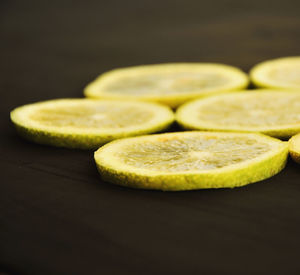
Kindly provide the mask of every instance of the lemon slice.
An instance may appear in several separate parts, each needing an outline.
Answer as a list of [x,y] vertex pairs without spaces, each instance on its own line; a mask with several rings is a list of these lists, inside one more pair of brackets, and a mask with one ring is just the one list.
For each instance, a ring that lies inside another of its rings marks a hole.
[[289,140],[289,149],[291,157],[297,162],[300,163],[300,134],[298,134],[294,136]]
[[231,66],[221,64],[201,63],[173,63],[167,64],[149,65],[132,67],[113,70],[102,75],[86,87],[84,93],[87,97],[98,98],[120,99],[121,98],[137,100],[155,101],[166,104],[172,107],[176,107],[186,101],[195,98],[228,91],[243,89],[248,85],[248,76],[239,69]]
[[219,131],[261,132],[275,137],[284,138],[288,138],[296,133],[300,132],[300,92],[271,90],[257,90],[241,93],[231,93],[193,101],[182,106],[176,111],[176,119],[179,124],[186,129],[210,130]]
[[295,89],[300,88],[300,56],[296,57],[288,57],[271,60],[260,63],[253,67],[250,73],[250,77],[252,81],[255,85],[259,87],[278,88],[288,88]]
[[208,188],[231,188],[244,185],[265,179],[274,175],[284,168],[288,153],[288,144],[279,140],[259,134],[207,132],[193,132],[170,133],[122,139],[109,143],[95,152],[95,160],[99,171],[103,179],[109,182],[135,188],[170,190],[186,190]]
[[165,106],[153,103],[104,100],[82,99],[58,99],[27,105],[17,108],[11,112],[11,119],[19,133],[23,136],[38,143],[47,144],[57,146],[75,148],[95,148],[109,141],[119,138],[138,135],[160,131],[169,126],[174,121],[174,115],[171,109]]

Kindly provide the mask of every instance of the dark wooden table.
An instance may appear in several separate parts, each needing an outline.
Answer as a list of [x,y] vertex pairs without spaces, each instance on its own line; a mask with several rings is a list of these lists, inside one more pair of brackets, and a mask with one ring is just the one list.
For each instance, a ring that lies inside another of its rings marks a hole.
[[19,105],[54,98],[81,97],[83,87],[100,73],[113,68],[141,64],[188,61],[220,62],[238,66],[246,71],[257,62],[276,57],[300,54],[300,1],[295,1],[215,1],[185,0],[135,1],[27,1],[1,0],[0,5],[0,36],[1,144],[0,222],[0,272],[11,274],[246,274],[300,274],[300,166],[290,161],[284,171],[269,180],[232,190],[210,190],[170,193],[126,189],[101,182],[94,165],[92,151],[69,150],[38,145],[23,140],[17,136],[9,120],[9,111]]

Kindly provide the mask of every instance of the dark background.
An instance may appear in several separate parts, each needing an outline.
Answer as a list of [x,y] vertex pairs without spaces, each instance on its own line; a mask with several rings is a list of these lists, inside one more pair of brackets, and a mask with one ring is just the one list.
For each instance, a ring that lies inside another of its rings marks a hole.
[[13,274],[300,274],[300,167],[291,161],[283,172],[268,180],[233,190],[206,190],[171,193],[127,189],[101,182],[94,165],[91,151],[69,150],[37,145],[23,140],[16,135],[9,121],[9,111],[19,105],[42,100],[63,97],[80,97],[84,86],[99,74],[111,68],[141,64],[182,61],[205,61],[226,63],[237,66],[247,71],[256,63],[266,59],[300,54],[300,1],[215,1],[186,0],[134,1],[116,0],[106,1],[20,1],[0,0],[0,80],[1,102],[1,143],[0,224],[0,271]]

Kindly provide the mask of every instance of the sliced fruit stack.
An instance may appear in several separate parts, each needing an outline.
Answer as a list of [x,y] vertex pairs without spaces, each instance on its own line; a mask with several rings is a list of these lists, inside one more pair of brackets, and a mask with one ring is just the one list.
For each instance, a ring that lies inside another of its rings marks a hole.
[[[264,62],[255,66],[250,73],[250,79],[255,85],[269,89],[245,90],[249,82],[248,76],[240,70],[228,65],[208,63],[178,63],[140,66],[118,69],[105,73],[87,86],[84,93],[89,99],[68,99],[54,100],[21,106],[12,111],[11,118],[18,132],[24,137],[38,143],[64,147],[90,149],[108,143],[95,152],[95,160],[101,176],[108,182],[135,188],[167,190],[187,190],[207,188],[231,188],[244,185],[271,177],[283,169],[286,163],[289,150],[294,159],[300,163],[300,134],[291,138],[289,143],[275,138],[287,139],[300,132],[300,57],[293,57]],[[166,130],[174,122],[174,114],[170,108],[177,108],[176,121],[183,129],[196,131],[149,135],[144,135]]]

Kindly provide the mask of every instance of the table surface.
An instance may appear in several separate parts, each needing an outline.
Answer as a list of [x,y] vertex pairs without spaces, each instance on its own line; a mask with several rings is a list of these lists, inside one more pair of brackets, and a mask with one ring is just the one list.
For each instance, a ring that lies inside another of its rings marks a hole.
[[168,193],[155,191],[132,190],[101,182],[92,159],[93,152],[55,148],[30,143],[17,136],[9,120],[9,111],[18,105],[55,98],[81,97],[84,86],[99,74],[113,68],[133,65],[169,62],[217,62],[231,64],[247,71],[255,64],[263,60],[283,56],[300,55],[300,1],[234,1],[163,0],[157,1],[19,1],[1,0],[0,5],[0,28],[1,145],[0,224],[0,272],[11,274],[240,274],[300,274],[299,254],[300,250],[300,167],[290,160],[285,170],[270,179],[241,188]]

